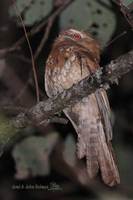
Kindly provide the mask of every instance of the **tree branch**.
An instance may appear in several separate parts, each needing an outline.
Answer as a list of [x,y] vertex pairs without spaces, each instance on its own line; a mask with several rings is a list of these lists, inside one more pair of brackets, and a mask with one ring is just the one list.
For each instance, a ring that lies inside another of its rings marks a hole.
[[[44,26],[49,23],[50,25],[51,21],[54,21],[58,15],[60,15],[62,11],[68,7],[71,3],[75,1],[76,0],[65,0],[61,6],[60,5],[58,9],[57,9],[50,15],[46,19],[39,23],[40,24],[34,27],[28,32],[27,31],[27,36],[33,37],[31,36],[33,36],[40,31],[41,31]],[[11,53],[17,50],[20,50],[21,49],[20,45],[21,46],[24,41],[25,43],[25,35],[23,36],[19,39],[10,47],[4,48],[5,49],[0,49],[0,59],[2,56],[2,58],[9,53]],[[45,36],[45,40],[43,39],[44,40],[43,42],[44,44],[47,38],[47,32],[50,30],[48,29]],[[41,46],[40,48],[39,46],[39,52],[40,50]],[[39,54],[39,53],[40,52],[36,53]],[[37,54],[36,57],[38,56]]]
[[[20,135],[19,133],[21,129],[19,128],[23,128],[30,125],[33,126],[47,125],[49,123],[53,122],[62,123],[66,123],[66,120],[62,119],[61,120],[55,115],[58,113],[64,109],[64,108],[74,104],[79,101],[84,97],[94,92],[99,88],[103,87],[108,90],[110,84],[114,82],[119,78],[128,72],[133,69],[133,50],[122,56],[110,62],[110,64],[106,65],[105,68],[105,73],[102,72],[102,68],[101,68],[94,74],[90,77],[88,77],[83,80],[69,89],[64,91],[56,97],[46,100],[40,102],[34,106],[29,110],[28,111],[24,109],[16,118],[11,120],[5,116],[4,117],[3,112],[1,112],[0,117],[0,155],[1,155],[5,148],[9,146],[13,143],[14,139]],[[9,107],[5,106],[3,106],[0,110],[5,111],[3,110],[7,111]],[[15,109],[16,111],[19,109]]]
[[123,1],[121,0],[113,0],[120,8],[120,10],[123,14],[125,18],[133,30],[133,2],[131,3],[128,4],[130,5],[125,6]]
[[128,72],[133,69],[133,50],[122,56],[112,61],[107,65],[105,66],[105,70],[104,74],[101,67],[95,74],[94,74],[90,77],[88,77],[81,81],[77,84],[73,85],[73,87],[63,92],[56,97],[43,101],[40,102],[33,107],[26,113],[21,113],[15,118],[13,122],[15,127],[22,127],[22,128],[30,124],[38,125],[42,123],[42,121],[47,124],[49,120],[53,118],[56,114],[60,112],[65,108],[69,106],[74,104],[83,98],[94,92],[99,88],[103,87],[108,90],[110,84],[114,83],[116,80]]

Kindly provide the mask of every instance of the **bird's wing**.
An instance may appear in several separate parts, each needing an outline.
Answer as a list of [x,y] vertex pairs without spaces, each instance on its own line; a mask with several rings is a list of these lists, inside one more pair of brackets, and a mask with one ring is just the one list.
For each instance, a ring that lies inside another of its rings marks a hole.
[[111,117],[111,112],[109,103],[106,91],[102,88],[100,89],[98,89],[95,93],[95,94],[99,108],[100,113],[102,118],[102,122],[104,126],[104,131],[106,135],[107,141],[113,140],[112,139],[112,132]]

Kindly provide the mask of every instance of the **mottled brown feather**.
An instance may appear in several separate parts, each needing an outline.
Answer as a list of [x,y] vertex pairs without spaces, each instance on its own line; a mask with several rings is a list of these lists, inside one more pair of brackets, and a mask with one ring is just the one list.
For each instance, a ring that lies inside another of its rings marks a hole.
[[[110,142],[112,138],[112,131],[110,117],[110,109],[108,100],[105,89],[99,89],[94,93],[83,99],[79,102],[74,105],[68,108],[64,109],[64,112],[69,119],[73,125],[77,133],[78,137],[77,150],[77,154],[80,159],[86,156],[87,169],[89,177],[92,178],[97,175],[98,171],[100,170],[103,181],[110,186],[112,186],[120,182],[118,170],[112,153],[112,148]],[[64,90],[69,88],[81,80],[95,72],[99,68],[100,48],[97,42],[88,34],[71,29],[66,32],[62,32],[57,39],[54,44],[51,52],[46,64],[45,77],[45,88],[48,96],[51,97],[56,95]],[[72,38],[74,33],[80,33],[81,39],[77,41]]]

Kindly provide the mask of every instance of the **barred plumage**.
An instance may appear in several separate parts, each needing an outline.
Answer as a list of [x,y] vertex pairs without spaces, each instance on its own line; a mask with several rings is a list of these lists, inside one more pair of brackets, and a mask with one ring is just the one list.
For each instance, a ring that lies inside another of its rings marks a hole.
[[[99,89],[94,93],[84,98],[79,102],[72,106],[63,110],[65,114],[69,119],[73,125],[77,133],[78,137],[77,150],[77,154],[80,159],[86,156],[87,168],[88,174],[90,178],[95,177],[100,168],[102,178],[105,183],[112,186],[120,182],[118,170],[113,156],[111,144],[112,135],[112,131],[110,119],[110,109],[108,100],[105,89]],[[57,39],[54,44],[51,52],[46,64],[45,77],[45,87],[47,95],[51,97],[60,93],[64,90],[69,88],[76,83],[95,72],[99,68],[100,48],[98,44],[89,34],[72,29],[66,31],[61,33]]]

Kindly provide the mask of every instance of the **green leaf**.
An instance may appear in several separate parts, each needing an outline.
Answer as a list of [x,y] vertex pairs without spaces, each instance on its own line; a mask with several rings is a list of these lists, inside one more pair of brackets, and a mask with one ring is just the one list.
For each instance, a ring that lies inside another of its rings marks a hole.
[[[23,18],[24,24],[27,25],[31,26],[40,21],[48,15],[52,8],[52,0],[28,0],[30,1],[24,0],[16,0],[16,5],[18,9],[18,10]],[[17,14],[15,8],[14,4],[10,7],[9,13],[12,18],[13,16],[18,18],[18,12]]]
[[48,175],[50,171],[50,169],[49,156],[54,147],[54,146],[56,143],[58,138],[58,134],[56,133],[51,133],[44,137],[38,136],[39,137],[33,136],[29,137],[23,140],[21,143],[17,144],[13,150],[12,154],[16,164],[16,178],[21,179],[27,178],[30,175],[34,176],[41,175]]
[[[87,30],[95,36],[99,40],[102,45],[104,45],[108,42],[112,35],[115,29],[116,25],[116,18],[114,13],[111,7],[111,4],[109,0],[101,0],[100,2],[95,0],[91,1],[92,0],[75,0],[70,6],[64,10],[60,17],[60,25],[62,29],[72,27],[81,30]],[[102,3],[102,4],[100,3],[101,1]]]

